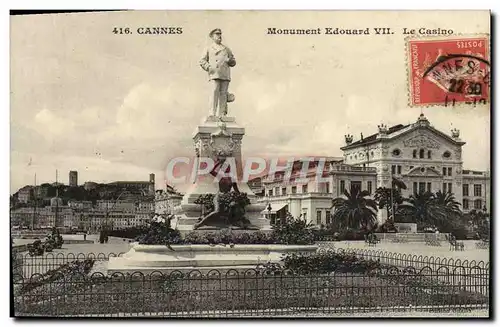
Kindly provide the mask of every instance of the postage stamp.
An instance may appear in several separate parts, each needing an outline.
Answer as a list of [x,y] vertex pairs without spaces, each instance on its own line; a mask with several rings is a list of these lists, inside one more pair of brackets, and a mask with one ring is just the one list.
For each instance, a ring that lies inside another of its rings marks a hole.
[[436,105],[453,106],[459,103],[472,104],[489,102],[490,71],[489,50],[489,36],[475,36],[469,37],[461,36],[456,38],[436,39],[409,39],[407,46],[408,52],[409,90],[409,106],[425,106]]

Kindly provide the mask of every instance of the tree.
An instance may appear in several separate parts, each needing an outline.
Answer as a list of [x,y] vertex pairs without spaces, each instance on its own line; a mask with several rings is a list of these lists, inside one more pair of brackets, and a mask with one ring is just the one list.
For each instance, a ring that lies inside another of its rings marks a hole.
[[411,215],[415,223],[425,226],[440,226],[446,221],[446,212],[445,207],[441,204],[439,204],[434,193],[428,191],[412,195],[406,200],[406,203],[401,204],[399,208],[401,214],[406,216]]
[[480,210],[478,210],[472,209],[468,214],[471,223],[474,228],[476,228],[481,225],[482,225],[485,220],[488,219],[488,214]]
[[449,192],[445,193],[439,191],[435,193],[434,197],[436,204],[443,207],[447,213],[454,213],[459,215],[463,214],[462,213],[460,209],[460,204],[455,198],[454,194]]
[[332,200],[332,208],[334,208],[333,219],[334,224],[335,224],[341,228],[345,227],[355,229],[373,229],[376,225],[377,203],[373,200],[366,197],[370,196],[368,191],[361,191],[360,188],[351,186],[350,191],[344,190],[344,197],[339,197]]
[[383,187],[379,187],[375,192],[374,198],[377,203],[379,209],[386,209],[388,218],[391,217],[394,221],[394,215],[392,214],[393,204],[396,209],[395,211],[397,212],[397,206],[403,203],[404,199],[401,193],[401,189],[406,189],[405,183],[399,179],[393,178],[391,188]]
[[489,242],[490,238],[490,222],[488,217],[484,218],[479,224],[476,229],[476,231],[480,239],[485,242]]
[[436,227],[457,227],[457,225],[461,225],[465,226],[461,221],[463,214],[460,208],[461,204],[456,200],[454,194],[449,192],[444,193],[440,191],[435,193],[434,200],[437,206],[442,210],[446,217],[442,225]]

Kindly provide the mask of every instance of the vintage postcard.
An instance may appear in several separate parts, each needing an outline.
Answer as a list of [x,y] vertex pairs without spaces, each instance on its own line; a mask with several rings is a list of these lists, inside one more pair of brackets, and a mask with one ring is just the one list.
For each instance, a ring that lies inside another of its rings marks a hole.
[[491,193],[490,122],[491,12],[484,11],[131,11],[22,14],[10,16],[11,183],[10,188],[11,277],[11,317],[100,317],[223,318],[456,317],[490,318],[490,237]]

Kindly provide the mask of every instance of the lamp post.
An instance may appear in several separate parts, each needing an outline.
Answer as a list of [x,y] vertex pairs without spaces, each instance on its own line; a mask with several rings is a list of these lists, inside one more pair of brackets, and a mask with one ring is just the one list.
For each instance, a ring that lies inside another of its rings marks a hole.
[[272,207],[270,203],[269,203],[266,209],[267,209],[268,213],[268,218],[271,222],[271,213]]

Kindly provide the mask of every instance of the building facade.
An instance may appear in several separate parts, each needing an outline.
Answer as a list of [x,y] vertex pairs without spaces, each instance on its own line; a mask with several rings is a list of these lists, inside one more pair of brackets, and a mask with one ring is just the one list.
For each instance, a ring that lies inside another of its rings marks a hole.
[[491,203],[490,198],[491,194],[490,183],[491,177],[489,172],[467,170],[463,170],[462,173],[463,178],[462,185],[462,208],[464,212],[469,212],[472,210],[482,210],[486,212],[491,212]]
[[174,214],[174,208],[180,204],[182,200],[182,194],[172,193],[162,190],[158,190],[155,192],[154,207],[154,212],[157,214]]
[[[490,172],[463,170],[462,149],[466,143],[460,139],[460,132],[454,128],[449,135],[434,128],[422,113],[414,123],[389,127],[382,124],[378,126],[378,133],[361,138],[355,142],[352,135],[345,135],[346,145],[341,148],[343,155],[341,159],[328,161],[322,173],[324,179],[318,181],[314,163],[308,175],[306,183],[295,183],[292,177],[288,182],[283,180],[283,174],[268,176],[263,180],[264,196],[259,201],[271,206],[271,210],[265,209],[262,214],[268,214],[271,220],[281,210],[289,211],[294,217],[301,217],[318,225],[329,223],[329,216],[333,199],[342,195],[344,190],[349,190],[351,186],[357,186],[373,195],[378,187],[391,187],[393,177],[403,181],[408,188],[402,191],[404,197],[425,191],[435,192],[439,191],[453,193],[457,202],[462,203],[463,213],[473,209],[490,211]],[[386,220],[386,210],[378,210],[378,219],[381,223]]]

